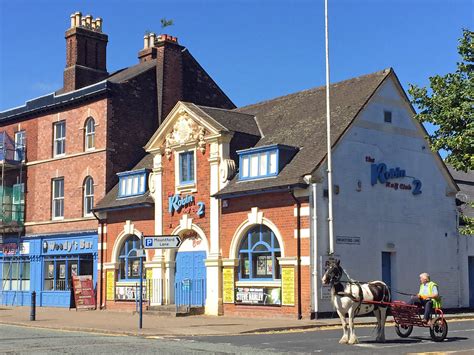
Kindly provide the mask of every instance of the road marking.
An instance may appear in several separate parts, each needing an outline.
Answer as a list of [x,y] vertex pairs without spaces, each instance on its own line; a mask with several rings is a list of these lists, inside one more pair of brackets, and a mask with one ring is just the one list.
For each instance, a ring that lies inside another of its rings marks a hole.
[[448,351],[430,352],[423,352],[411,353],[407,353],[407,355],[422,355],[420,354],[427,355],[435,355],[454,354],[472,354],[474,351],[474,349],[461,349],[463,350]]

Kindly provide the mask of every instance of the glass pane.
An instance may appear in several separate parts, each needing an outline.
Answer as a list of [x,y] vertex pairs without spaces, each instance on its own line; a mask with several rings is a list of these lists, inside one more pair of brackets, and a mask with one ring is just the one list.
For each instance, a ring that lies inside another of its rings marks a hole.
[[126,180],[126,195],[131,195],[132,189],[132,179],[129,177],[127,177]]
[[275,266],[274,265],[275,273],[275,279],[281,279],[281,269],[279,263],[278,258],[281,257],[281,253],[279,252],[275,252],[274,255],[274,262],[273,262]]
[[[268,262],[270,259],[271,261],[271,256],[270,252],[265,254],[257,254],[252,255],[253,260],[253,277],[256,278],[270,278],[274,275],[268,273],[268,267],[269,269]],[[270,260],[270,269],[272,269],[273,265],[272,264]]]
[[15,261],[14,260],[11,264],[11,279],[14,280],[18,280],[20,277],[20,272],[19,274],[20,269],[19,266],[19,262]]
[[272,237],[270,229],[265,226],[262,226],[262,233],[261,240],[266,243],[267,243],[269,247],[272,247]]
[[250,175],[251,177],[255,177],[258,176],[258,155],[252,155],[250,158]]
[[276,151],[274,151],[270,153],[270,158],[269,173],[271,174],[275,174],[277,171],[277,155]]
[[248,233],[242,240],[240,248],[240,250],[248,250]]
[[121,195],[125,195],[126,191],[126,178],[121,178],[120,181],[120,193]]
[[132,194],[137,194],[138,192],[138,186],[139,178],[138,176],[134,176],[131,178],[132,182]]
[[140,260],[137,258],[129,258],[128,261],[129,270],[128,273],[128,278],[138,278],[139,276],[139,270]]
[[250,231],[250,248],[253,248],[254,245],[260,241],[260,226],[258,226]]
[[52,261],[46,261],[44,264],[44,290],[52,290],[54,286],[54,276],[55,272],[54,267],[54,262]]
[[146,178],[145,174],[141,174],[143,175],[140,175],[140,179],[139,190],[140,193],[145,191],[145,176]]
[[126,278],[125,269],[125,259],[121,259],[120,261],[119,272],[120,279],[124,279]]
[[247,156],[242,158],[242,168],[241,166],[242,172],[242,177],[248,177],[249,175],[249,157]]
[[267,163],[268,165],[267,153],[264,153],[260,155],[260,175],[267,175]]
[[265,252],[268,251],[268,248],[263,245],[264,244],[260,244],[256,246],[253,250],[253,252],[263,252],[261,251]]
[[246,279],[250,277],[250,267],[249,263],[248,254],[247,253],[244,253],[240,254],[240,269],[241,267],[240,273],[242,278]]
[[30,278],[30,263],[28,262],[23,262],[22,265],[22,271],[21,276],[23,280],[29,280]]
[[190,152],[189,155],[189,159],[188,157],[189,163],[189,170],[188,181],[194,181],[194,152]]

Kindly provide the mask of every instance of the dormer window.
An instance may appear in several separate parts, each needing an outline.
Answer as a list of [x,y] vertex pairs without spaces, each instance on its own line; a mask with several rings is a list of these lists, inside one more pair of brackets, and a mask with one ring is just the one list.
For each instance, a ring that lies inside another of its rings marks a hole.
[[238,151],[239,157],[239,180],[247,180],[277,176],[280,171],[283,167],[294,155],[297,150],[297,148],[280,145],[267,146],[254,148]]
[[120,198],[131,197],[135,196],[142,195],[146,192],[147,188],[147,181],[146,177],[147,173],[146,169],[139,169],[141,170],[130,171],[118,173],[119,179],[119,188],[118,197]]

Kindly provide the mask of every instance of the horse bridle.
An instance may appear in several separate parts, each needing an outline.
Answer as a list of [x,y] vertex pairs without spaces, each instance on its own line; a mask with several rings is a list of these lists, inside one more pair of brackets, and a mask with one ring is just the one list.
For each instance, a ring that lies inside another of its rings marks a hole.
[[338,282],[339,282],[342,277],[343,273],[342,269],[339,265],[335,264],[333,264],[328,267],[333,269],[329,271],[329,284],[334,284]]

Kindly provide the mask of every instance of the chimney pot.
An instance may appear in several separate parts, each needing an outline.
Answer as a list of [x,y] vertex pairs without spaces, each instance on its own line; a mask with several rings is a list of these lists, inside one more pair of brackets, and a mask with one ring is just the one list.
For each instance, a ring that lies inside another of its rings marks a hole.
[[102,17],[101,19],[100,17],[95,19],[96,29],[99,32],[103,31],[102,30],[102,21],[103,23]]
[[153,47],[155,46],[155,42],[156,34],[154,33],[150,33],[149,38],[149,47]]
[[92,18],[94,18],[90,15],[86,15],[85,18],[86,22],[86,26],[89,28],[93,27],[92,26]]
[[75,14],[71,14],[70,18],[71,20],[71,25],[70,29],[71,28],[77,27],[75,25]]
[[81,19],[82,15],[81,12],[77,12],[73,15],[75,15],[75,27],[81,26]]
[[149,46],[149,36],[147,33],[144,37],[144,48],[142,49],[147,49]]
[[81,17],[81,26],[86,27],[86,21],[85,17]]

